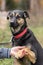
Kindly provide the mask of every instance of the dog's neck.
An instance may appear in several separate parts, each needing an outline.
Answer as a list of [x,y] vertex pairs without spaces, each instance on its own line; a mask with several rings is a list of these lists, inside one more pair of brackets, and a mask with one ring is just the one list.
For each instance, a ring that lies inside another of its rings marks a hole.
[[27,30],[27,28],[25,28],[22,32],[14,36],[16,38],[14,39],[19,39],[20,38],[24,35],[26,34]]

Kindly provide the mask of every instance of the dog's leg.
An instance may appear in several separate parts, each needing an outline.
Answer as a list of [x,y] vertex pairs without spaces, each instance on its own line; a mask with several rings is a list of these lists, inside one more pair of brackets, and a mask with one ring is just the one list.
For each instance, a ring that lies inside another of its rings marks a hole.
[[23,59],[23,65],[31,65],[31,63],[25,56]]
[[15,58],[14,59],[14,65],[24,65],[20,62],[21,61]]
[[25,58],[19,59],[14,58],[14,65],[31,65],[30,61],[28,60],[24,57]]

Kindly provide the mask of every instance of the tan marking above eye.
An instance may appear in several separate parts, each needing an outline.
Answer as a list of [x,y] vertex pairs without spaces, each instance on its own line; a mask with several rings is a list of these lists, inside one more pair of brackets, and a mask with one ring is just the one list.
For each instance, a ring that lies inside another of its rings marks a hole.
[[17,15],[13,12],[13,14],[12,12],[13,16]]
[[16,16],[20,16],[20,14],[18,13],[16,13]]
[[20,14],[18,13],[16,13],[16,16]]

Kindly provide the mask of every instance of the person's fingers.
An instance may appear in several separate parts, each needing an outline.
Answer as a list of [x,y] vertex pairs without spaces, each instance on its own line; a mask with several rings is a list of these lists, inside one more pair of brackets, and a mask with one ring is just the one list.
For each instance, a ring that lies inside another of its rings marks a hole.
[[26,52],[24,51],[26,50],[22,50],[20,56],[20,58],[24,57]]
[[[25,48],[25,46],[19,46],[11,48],[11,54],[14,55],[20,50],[23,50],[21,49]],[[24,53],[26,52],[22,51],[23,55],[24,55]]]
[[17,51],[22,49],[26,47],[24,46],[17,46],[12,48],[13,51]]

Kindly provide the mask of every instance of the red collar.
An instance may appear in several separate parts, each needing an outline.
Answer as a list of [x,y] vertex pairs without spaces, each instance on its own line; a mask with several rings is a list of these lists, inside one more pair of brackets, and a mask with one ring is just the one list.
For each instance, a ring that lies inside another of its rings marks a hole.
[[27,28],[25,28],[21,33],[15,36],[13,36],[17,39],[21,37],[27,32]]

